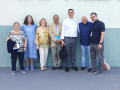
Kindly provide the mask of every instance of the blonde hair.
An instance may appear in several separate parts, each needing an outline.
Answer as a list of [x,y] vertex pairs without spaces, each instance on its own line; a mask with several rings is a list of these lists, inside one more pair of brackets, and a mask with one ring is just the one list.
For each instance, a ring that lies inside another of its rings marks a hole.
[[45,20],[46,23],[45,26],[47,25],[46,19],[44,18],[42,18],[39,23],[40,27],[41,25],[42,20]]

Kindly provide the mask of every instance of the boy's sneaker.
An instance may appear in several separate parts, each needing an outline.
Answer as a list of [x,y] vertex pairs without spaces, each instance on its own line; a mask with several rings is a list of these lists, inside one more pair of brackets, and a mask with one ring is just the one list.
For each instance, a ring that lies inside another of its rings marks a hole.
[[16,74],[15,73],[15,71],[12,71],[12,75]]
[[31,65],[31,71],[35,70],[34,69],[33,65]]
[[28,71],[29,70],[29,66],[26,66],[26,70]]
[[26,73],[26,71],[25,70],[21,70],[22,73]]
[[102,76],[103,74],[103,72],[99,71],[98,74],[98,76]]
[[91,74],[96,73],[96,70],[92,70],[88,73]]

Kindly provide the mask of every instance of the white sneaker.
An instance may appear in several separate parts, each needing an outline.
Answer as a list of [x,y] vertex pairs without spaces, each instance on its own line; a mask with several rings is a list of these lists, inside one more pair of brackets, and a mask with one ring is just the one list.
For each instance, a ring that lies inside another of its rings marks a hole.
[[15,74],[15,70],[14,72],[13,70],[11,74],[14,75]]
[[26,71],[25,70],[21,70],[22,73],[26,73]]

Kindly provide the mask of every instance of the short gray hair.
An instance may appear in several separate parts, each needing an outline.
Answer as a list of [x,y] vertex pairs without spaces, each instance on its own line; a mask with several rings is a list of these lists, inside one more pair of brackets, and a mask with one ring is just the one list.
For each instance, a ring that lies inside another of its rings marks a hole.
[[55,16],[58,16],[58,18],[60,17],[56,14],[54,15],[53,14],[53,18]]
[[14,21],[13,26],[16,24],[18,24],[20,26],[19,22],[15,22]]

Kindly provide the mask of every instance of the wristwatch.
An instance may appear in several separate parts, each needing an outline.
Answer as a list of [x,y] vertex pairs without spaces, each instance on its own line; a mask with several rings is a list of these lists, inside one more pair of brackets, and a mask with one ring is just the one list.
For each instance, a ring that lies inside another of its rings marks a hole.
[[101,45],[102,45],[102,43],[98,43]]

